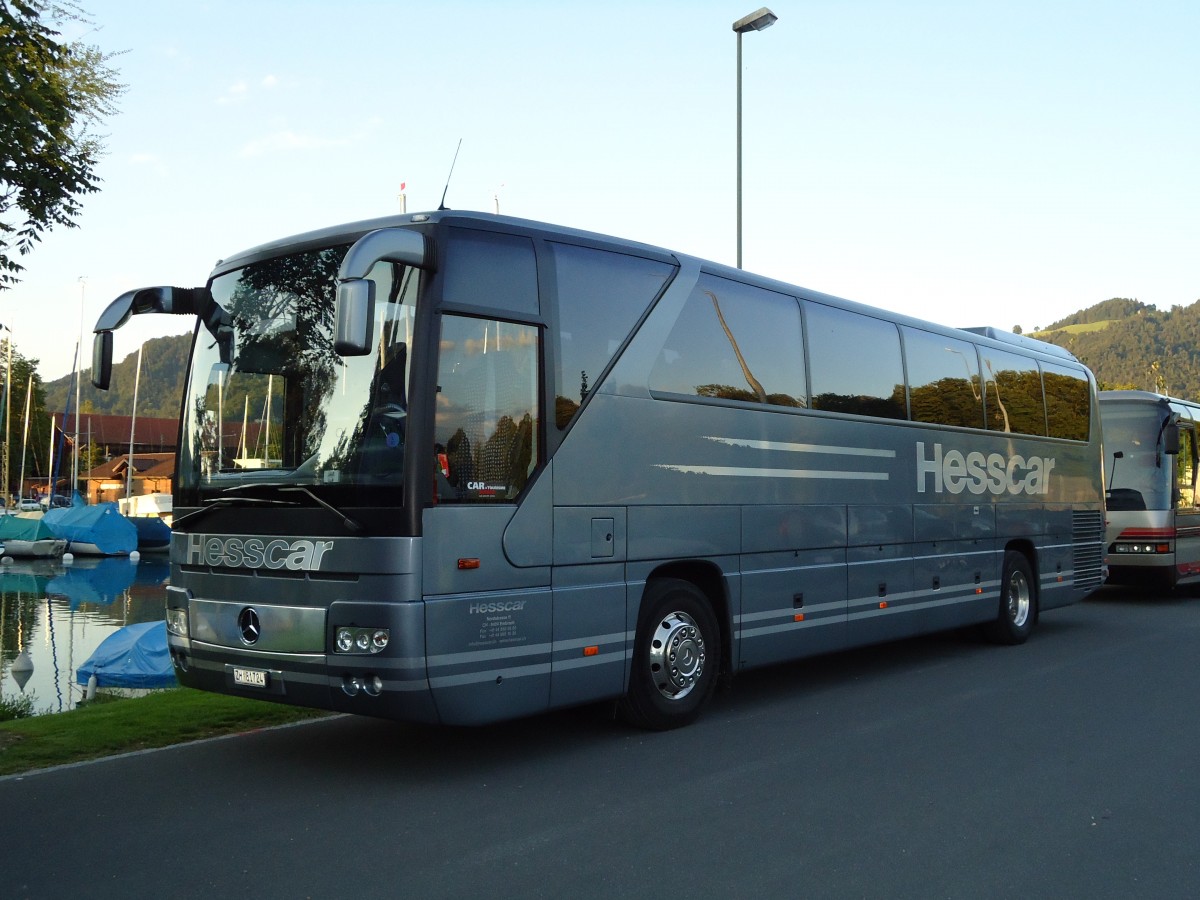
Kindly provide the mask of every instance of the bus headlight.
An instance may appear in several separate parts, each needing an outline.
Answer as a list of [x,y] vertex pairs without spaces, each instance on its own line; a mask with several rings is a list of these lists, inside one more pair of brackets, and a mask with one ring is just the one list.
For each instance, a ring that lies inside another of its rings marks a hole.
[[390,642],[390,633],[389,629],[373,628],[364,628],[349,626],[342,626],[335,629],[335,652],[342,653],[365,654],[375,654],[384,650]]

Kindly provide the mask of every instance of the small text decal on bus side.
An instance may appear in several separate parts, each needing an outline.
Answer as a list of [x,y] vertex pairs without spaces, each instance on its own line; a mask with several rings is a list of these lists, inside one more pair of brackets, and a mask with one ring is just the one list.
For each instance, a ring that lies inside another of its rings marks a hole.
[[944,452],[941,443],[934,444],[929,455],[924,442],[916,442],[917,491],[958,494],[966,490],[973,494],[1019,494],[1038,495],[1048,493],[1050,474],[1055,466],[1055,458],[1015,455],[1007,458],[999,453],[985,454],[976,450],[966,453],[954,449]]

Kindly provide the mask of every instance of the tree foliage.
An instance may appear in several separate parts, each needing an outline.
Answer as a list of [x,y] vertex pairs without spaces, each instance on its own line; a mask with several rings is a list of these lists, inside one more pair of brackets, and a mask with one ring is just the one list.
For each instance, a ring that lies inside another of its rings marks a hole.
[[1166,311],[1127,298],[1114,298],[1074,314],[1035,336],[1067,348],[1091,368],[1103,389],[1131,388],[1156,391],[1191,400],[1200,400],[1200,301],[1187,306],[1175,306]]
[[[20,494],[19,481],[23,470],[26,478],[45,477],[49,474],[50,421],[46,409],[45,391],[37,368],[39,360],[26,358],[14,346],[11,350],[11,373],[5,371],[9,360],[9,347],[0,342],[0,372],[3,372],[1,389],[8,389],[11,394],[0,403],[0,444],[8,437],[9,490],[15,495]],[[30,384],[33,393],[29,400],[29,414],[27,427],[25,413]],[[0,492],[6,488],[0,484]]]
[[42,234],[56,226],[73,227],[84,195],[97,191],[100,180],[94,169],[103,151],[103,140],[93,129],[115,110],[115,102],[124,90],[109,63],[114,56],[81,41],[64,42],[57,28],[66,22],[90,24],[81,9],[73,3],[51,3],[44,0],[0,0],[0,291],[16,284],[24,267],[16,259],[29,253]]
[[[109,391],[100,391],[91,386],[89,369],[82,372],[80,387],[80,413],[134,416],[134,393],[137,389],[137,417],[178,418],[191,339],[190,333],[151,339],[143,345],[140,379],[137,374],[137,351],[114,365]],[[60,413],[66,408],[68,393],[73,391],[72,375],[68,375],[45,384],[46,409]],[[74,397],[72,393],[70,404],[74,410]]]

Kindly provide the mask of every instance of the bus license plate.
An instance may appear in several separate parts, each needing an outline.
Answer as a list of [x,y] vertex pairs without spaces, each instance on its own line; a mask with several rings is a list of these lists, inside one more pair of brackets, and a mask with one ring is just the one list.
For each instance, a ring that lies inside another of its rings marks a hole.
[[241,686],[260,688],[266,688],[268,685],[268,672],[264,670],[237,668],[233,668],[233,679],[235,684]]

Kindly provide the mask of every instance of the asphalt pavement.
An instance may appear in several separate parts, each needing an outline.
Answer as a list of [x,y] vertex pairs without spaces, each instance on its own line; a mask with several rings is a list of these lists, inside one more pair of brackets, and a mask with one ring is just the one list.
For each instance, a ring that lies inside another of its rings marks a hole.
[[1200,717],[1197,713],[1196,661],[1200,643],[1200,598],[1152,597],[1106,587],[1082,604],[1046,613],[1028,644],[997,648],[958,631],[744,673],[692,727],[660,735],[629,730],[600,705],[481,729],[446,729],[343,717],[0,780],[0,894],[7,898],[165,897],[546,898],[870,897],[887,898],[1200,897]]

